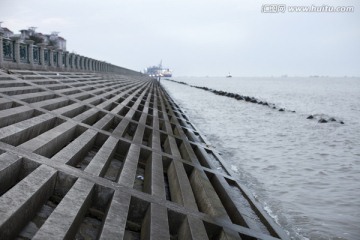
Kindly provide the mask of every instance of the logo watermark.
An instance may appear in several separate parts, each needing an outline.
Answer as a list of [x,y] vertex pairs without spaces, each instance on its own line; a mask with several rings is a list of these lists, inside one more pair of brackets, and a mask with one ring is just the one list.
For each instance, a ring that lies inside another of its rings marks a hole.
[[318,5],[302,6],[288,6],[284,4],[265,4],[261,6],[261,12],[264,13],[287,13],[285,12],[292,13],[350,13],[354,12],[355,8],[354,6],[336,6],[324,5],[316,6]]

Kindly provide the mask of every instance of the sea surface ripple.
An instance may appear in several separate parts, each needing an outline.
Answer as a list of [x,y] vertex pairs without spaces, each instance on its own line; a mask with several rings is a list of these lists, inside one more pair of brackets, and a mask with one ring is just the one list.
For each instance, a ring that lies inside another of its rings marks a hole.
[[[194,123],[213,145],[221,152],[227,164],[238,179],[246,185],[268,213],[286,230],[292,239],[360,239],[360,78],[207,78],[185,77],[173,79],[194,85],[256,97],[258,99],[274,103],[280,107],[295,110],[297,113],[279,112],[263,106],[216,95],[203,90],[164,80],[160,82]],[[344,121],[344,125],[334,122],[323,124],[306,119],[309,114],[331,116]]]

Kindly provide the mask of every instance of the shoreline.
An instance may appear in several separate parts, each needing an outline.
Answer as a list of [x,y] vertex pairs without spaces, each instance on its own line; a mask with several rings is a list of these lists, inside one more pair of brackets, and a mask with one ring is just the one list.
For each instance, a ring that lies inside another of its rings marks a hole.
[[[264,239],[289,238],[253,198],[228,172],[219,154],[210,148],[183,112],[158,83],[144,76],[74,72],[38,72],[22,70],[11,70],[11,74],[0,72],[3,85],[0,91],[2,108],[0,115],[2,125],[0,129],[0,178],[4,185],[0,199],[1,212],[0,235],[3,239],[20,235],[32,235],[35,239],[55,234],[58,238],[74,236],[94,227],[94,234],[103,238],[117,238],[121,236],[150,236],[157,239],[170,237],[204,239],[220,235],[235,239],[242,237],[252,237]],[[22,173],[18,178],[13,171]]]

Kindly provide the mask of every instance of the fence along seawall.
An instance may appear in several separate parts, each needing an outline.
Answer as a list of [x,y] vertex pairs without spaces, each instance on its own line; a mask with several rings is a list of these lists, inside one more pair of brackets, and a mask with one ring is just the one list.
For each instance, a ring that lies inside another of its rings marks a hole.
[[58,71],[60,72],[65,71],[70,72],[74,71],[89,72],[104,72],[131,75],[140,75],[140,73],[135,71],[97,60],[66,51],[61,50],[45,44],[38,44],[34,45],[34,41],[30,40],[22,40],[18,37],[4,38],[0,35],[0,68],[15,69],[53,71]]

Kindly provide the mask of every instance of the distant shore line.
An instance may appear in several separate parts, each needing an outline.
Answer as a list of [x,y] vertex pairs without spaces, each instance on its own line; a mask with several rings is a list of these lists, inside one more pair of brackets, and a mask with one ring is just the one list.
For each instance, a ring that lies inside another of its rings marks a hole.
[[[254,97],[241,95],[240,94],[232,93],[224,91],[212,89],[211,88],[192,85],[191,85],[187,83],[166,78],[163,80],[165,80],[188,86],[195,88],[204,90],[212,93],[218,95],[236,99],[237,100],[245,101],[247,102],[265,106],[277,111],[281,112],[285,112],[296,113],[296,111],[278,107],[273,103],[268,103],[270,102],[260,100]],[[314,120],[318,120],[318,123],[339,122],[337,123],[343,124],[345,123],[341,120],[336,119],[333,117],[327,117],[327,118],[319,116],[318,114],[312,114],[314,115],[310,115],[305,119]]]

